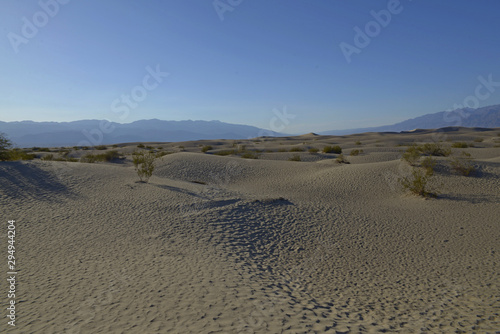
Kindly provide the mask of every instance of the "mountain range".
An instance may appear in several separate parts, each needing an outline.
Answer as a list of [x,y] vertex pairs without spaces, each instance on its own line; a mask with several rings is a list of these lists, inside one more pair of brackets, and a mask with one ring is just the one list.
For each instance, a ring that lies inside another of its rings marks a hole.
[[[99,120],[83,120],[68,122],[37,122],[31,121],[9,122],[0,122],[0,132],[4,133],[19,147],[47,146],[51,147],[64,146],[88,146],[132,142],[171,142],[210,139],[244,139],[265,136],[288,136],[285,134],[271,131],[252,126],[226,123],[219,121],[168,121],[153,119],[123,124]],[[467,108],[428,114],[392,125],[344,130],[335,130],[320,132],[321,135],[343,135],[367,132],[398,132],[419,129],[434,129],[452,126],[457,127],[476,127],[491,128],[500,127],[500,104],[476,109]]]
[[444,111],[425,115],[404,121],[396,124],[376,127],[361,128],[342,130],[332,130],[318,133],[324,135],[344,135],[368,132],[395,132],[408,131],[416,129],[435,129],[447,127],[472,127],[493,128],[500,127],[500,105],[493,105],[475,109],[471,108],[458,109],[451,111]]

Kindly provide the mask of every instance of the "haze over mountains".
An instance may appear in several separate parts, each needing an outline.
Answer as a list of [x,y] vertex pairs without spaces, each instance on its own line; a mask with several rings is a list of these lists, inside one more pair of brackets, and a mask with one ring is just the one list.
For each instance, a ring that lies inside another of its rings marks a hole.
[[[152,119],[123,124],[98,120],[84,120],[69,122],[35,122],[31,121],[11,122],[0,122],[0,131],[6,134],[18,147],[49,146],[84,146],[132,142],[163,142],[184,141],[208,139],[244,139],[262,136],[285,136],[285,134],[246,125],[233,124],[217,121],[167,121]],[[474,109],[468,108],[429,114],[395,124],[377,127],[340,130],[335,130],[319,132],[323,135],[342,135],[366,132],[397,132],[418,129],[433,129],[452,126],[493,128],[500,127],[500,105],[496,105]]]

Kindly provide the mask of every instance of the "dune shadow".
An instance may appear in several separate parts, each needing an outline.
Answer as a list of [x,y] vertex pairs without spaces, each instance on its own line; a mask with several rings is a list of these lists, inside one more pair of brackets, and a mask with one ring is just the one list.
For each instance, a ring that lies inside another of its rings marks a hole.
[[31,163],[25,163],[18,161],[12,162],[0,162],[0,193],[2,193],[7,197],[13,199],[33,199],[52,202],[57,202],[67,198],[76,196],[58,179],[55,173],[43,170]]
[[466,195],[460,195],[440,194],[437,199],[445,199],[460,202],[464,202],[473,204],[496,203],[500,204],[500,197],[498,196],[491,196],[479,194],[475,195],[470,194]]

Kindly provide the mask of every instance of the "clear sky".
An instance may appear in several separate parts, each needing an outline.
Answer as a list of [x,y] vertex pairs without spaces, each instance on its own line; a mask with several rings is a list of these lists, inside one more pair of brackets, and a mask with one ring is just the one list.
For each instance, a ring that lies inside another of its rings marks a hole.
[[[385,125],[426,114],[450,109],[465,102],[472,106],[500,104],[500,0],[467,1],[403,0],[378,1],[310,0],[43,0],[3,0],[0,17],[0,121],[67,121],[83,119],[105,119],[125,124],[140,119],[187,120],[213,120],[258,126],[269,129],[278,125],[282,132],[295,133]],[[277,113],[283,115],[284,109],[289,116],[277,124],[271,124]],[[490,83],[486,88],[479,77]]]

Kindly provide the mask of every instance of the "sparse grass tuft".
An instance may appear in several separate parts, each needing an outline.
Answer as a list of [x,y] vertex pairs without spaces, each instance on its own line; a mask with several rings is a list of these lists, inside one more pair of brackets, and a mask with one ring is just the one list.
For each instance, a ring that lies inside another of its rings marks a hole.
[[303,152],[304,150],[303,148],[299,147],[294,147],[290,149],[290,152]]
[[319,152],[319,149],[315,148],[310,148],[309,147],[308,152],[313,154]]
[[482,138],[476,138],[475,137],[474,142],[480,143],[484,141],[484,139]]
[[215,152],[213,153],[214,155],[223,156],[233,155],[237,154],[237,151],[235,150],[224,150],[222,151]]
[[361,145],[363,144],[359,141],[357,141],[356,140],[355,145]]
[[287,160],[289,161],[301,161],[301,159],[300,155],[296,154],[294,155]]
[[136,146],[139,148],[145,148],[145,145],[144,144],[140,144]]
[[97,150],[106,150],[107,148],[107,146],[105,145],[100,145],[93,147]]

